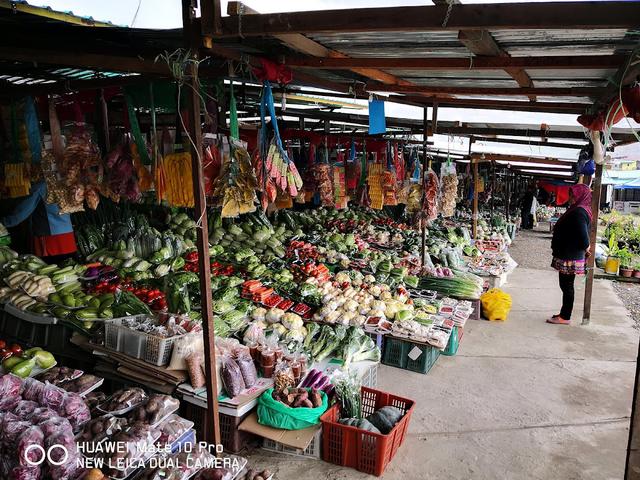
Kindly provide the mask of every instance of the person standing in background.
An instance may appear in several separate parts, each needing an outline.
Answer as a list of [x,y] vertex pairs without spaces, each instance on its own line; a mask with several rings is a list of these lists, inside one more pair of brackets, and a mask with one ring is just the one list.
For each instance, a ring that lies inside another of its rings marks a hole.
[[562,307],[560,313],[553,316],[546,321],[553,324],[570,324],[574,301],[574,285],[576,275],[585,275],[586,267],[586,259],[590,254],[590,227],[592,218],[591,203],[592,194],[590,188],[584,184],[577,184],[569,188],[569,208],[558,220],[554,227],[551,246],[553,255],[551,266],[559,272],[559,283],[562,294]]
[[535,198],[535,187],[531,186],[527,191],[523,197],[521,204],[521,219],[522,217],[521,226],[522,229],[532,229],[534,221],[533,216],[531,213],[533,206]]

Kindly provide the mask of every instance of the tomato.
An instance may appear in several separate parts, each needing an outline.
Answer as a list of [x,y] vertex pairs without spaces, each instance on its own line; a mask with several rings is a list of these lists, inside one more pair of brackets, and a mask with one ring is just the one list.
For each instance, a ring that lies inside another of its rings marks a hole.
[[22,348],[20,345],[16,344],[12,344],[9,348],[10,351],[14,353],[12,354],[21,354],[22,352]]
[[0,349],[5,349],[6,347],[6,341],[2,340],[0,340]]

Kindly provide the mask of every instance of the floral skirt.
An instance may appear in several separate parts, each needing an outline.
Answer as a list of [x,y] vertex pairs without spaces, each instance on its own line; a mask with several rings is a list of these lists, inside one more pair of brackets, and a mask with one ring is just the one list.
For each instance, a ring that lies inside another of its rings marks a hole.
[[562,274],[584,275],[586,272],[586,259],[578,260],[565,260],[554,257],[550,266]]

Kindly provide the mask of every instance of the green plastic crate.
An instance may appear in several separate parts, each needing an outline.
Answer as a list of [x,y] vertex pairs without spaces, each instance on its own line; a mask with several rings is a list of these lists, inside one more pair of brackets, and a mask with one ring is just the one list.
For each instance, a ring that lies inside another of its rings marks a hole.
[[456,326],[454,326],[447,346],[442,354],[446,356],[455,356],[457,352],[459,345],[460,340],[462,337],[462,329]]
[[[391,366],[424,374],[428,373],[435,363],[438,358],[440,353],[438,349],[428,344],[418,343],[408,340],[387,336],[385,340],[385,348],[382,363]],[[412,352],[416,353],[413,356]]]

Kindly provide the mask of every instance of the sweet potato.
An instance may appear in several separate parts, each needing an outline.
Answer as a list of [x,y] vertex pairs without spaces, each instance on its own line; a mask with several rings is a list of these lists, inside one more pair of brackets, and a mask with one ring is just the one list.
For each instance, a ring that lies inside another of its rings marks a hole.
[[302,406],[303,402],[308,399],[308,393],[305,389],[304,393],[299,393],[293,405],[293,407],[298,407]]
[[304,400],[300,406],[302,407],[309,408],[313,408],[313,404],[308,398]]
[[322,405],[322,398],[319,392],[317,391],[312,391],[309,397],[314,408],[319,407]]

